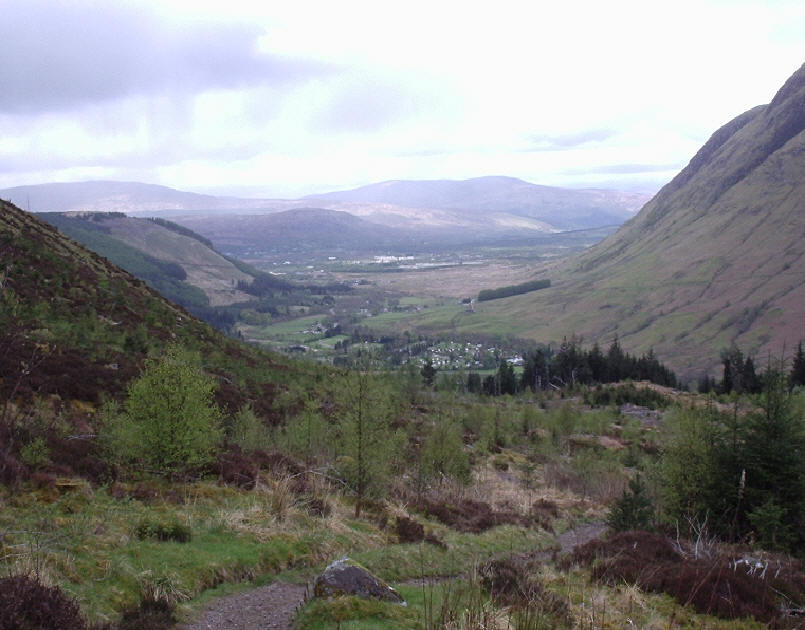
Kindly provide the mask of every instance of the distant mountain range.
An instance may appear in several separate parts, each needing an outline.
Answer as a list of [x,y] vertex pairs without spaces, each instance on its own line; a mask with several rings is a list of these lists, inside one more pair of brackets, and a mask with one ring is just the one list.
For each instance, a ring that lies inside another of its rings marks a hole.
[[0,190],[0,198],[11,202],[21,208],[35,212],[64,212],[85,211],[162,213],[168,211],[195,212],[261,208],[264,200],[254,200],[212,196],[176,190],[165,186],[135,182],[101,181],[54,183],[19,186]]
[[[0,190],[0,197],[35,212],[62,212],[113,211],[142,216],[157,215],[175,217],[178,222],[189,225],[221,247],[232,246],[233,238],[229,219],[238,214],[235,224],[249,224],[250,228],[236,239],[238,251],[259,246],[287,246],[291,237],[301,232],[310,244],[320,247],[322,243],[340,250],[377,245],[384,248],[408,249],[417,245],[468,243],[486,240],[548,234],[570,229],[585,229],[619,225],[632,216],[650,198],[645,194],[603,190],[576,190],[540,186],[509,177],[484,177],[463,181],[395,181],[295,200],[246,199],[204,195],[179,191],[162,186],[132,182],[88,182],[33,185]],[[358,217],[358,221],[348,222],[343,213]],[[239,215],[253,215],[247,222]],[[327,230],[331,225],[338,225],[339,230]],[[270,215],[289,212],[279,218]],[[260,234],[259,242],[251,237]]]
[[489,176],[460,181],[445,180],[423,181],[388,181],[351,190],[308,196],[308,200],[320,202],[381,203],[410,208],[456,210],[476,216],[501,213],[538,220],[559,229],[582,229],[620,224],[634,215],[648,199],[648,194],[605,190],[576,190],[537,185],[511,177]]
[[762,363],[770,353],[779,355],[805,337],[805,65],[784,84],[770,104],[747,111],[715,132],[690,163],[635,216],[609,238],[551,270],[552,288],[484,306],[520,325],[518,332],[542,341],[576,333],[589,341],[598,340],[607,343],[617,336],[632,352],[653,349],[683,375],[714,367],[720,350],[734,343]]

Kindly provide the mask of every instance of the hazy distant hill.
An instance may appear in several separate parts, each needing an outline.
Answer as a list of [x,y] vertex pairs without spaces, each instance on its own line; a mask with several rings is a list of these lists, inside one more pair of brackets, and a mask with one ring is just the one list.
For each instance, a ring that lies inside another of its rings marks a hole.
[[211,196],[177,190],[164,186],[136,182],[90,181],[88,182],[55,183],[21,186],[0,190],[0,198],[10,201],[20,207],[35,212],[101,211],[112,212],[157,212],[171,210],[194,211],[211,211],[225,209],[258,208],[264,205],[264,200],[258,200]]
[[415,211],[387,204],[346,204],[350,211],[319,208],[300,208],[268,214],[200,215],[173,217],[176,222],[210,238],[218,249],[235,255],[248,257],[257,252],[277,254],[308,252],[332,254],[433,251],[441,248],[555,233],[555,229],[536,220],[500,213],[481,219],[461,216],[451,211]]
[[390,181],[366,186],[356,189],[309,196],[310,200],[343,202],[386,203],[409,208],[421,208],[459,210],[469,213],[488,213],[501,212],[539,220],[561,229],[580,229],[621,223],[634,215],[651,196],[645,194],[607,190],[577,190],[537,185],[516,178],[489,176],[460,181],[444,180],[422,181]]
[[300,252],[326,250],[364,251],[366,247],[381,248],[407,242],[408,236],[397,231],[362,219],[345,212],[315,208],[301,208],[271,214],[251,215],[200,215],[175,218],[179,223],[209,237],[220,250],[242,256],[247,256],[256,249],[266,252]]
[[[159,213],[163,216],[234,214],[265,214],[312,207],[348,212],[375,224],[398,230],[432,231],[431,237],[450,239],[457,235],[451,230],[464,230],[463,241],[471,231],[477,236],[523,233],[550,233],[560,230],[619,225],[632,216],[650,197],[644,194],[604,190],[574,190],[540,186],[508,177],[485,177],[463,181],[404,181],[376,184],[355,190],[330,193],[298,200],[250,199],[202,195],[151,184],[105,181],[43,184],[17,187],[0,190],[0,197],[34,212],[113,211],[148,216]],[[396,240],[409,238],[407,234],[398,234]]]
[[718,351],[734,342],[762,363],[769,352],[780,353],[785,345],[788,351],[805,335],[805,65],[784,84],[770,104],[746,112],[716,131],[683,171],[667,185],[637,215],[612,236],[552,272],[553,288],[483,308],[504,312],[513,322],[526,322],[518,332],[546,341],[574,333],[609,342],[616,334],[629,350],[644,351],[651,347],[677,371],[691,375],[718,362]]

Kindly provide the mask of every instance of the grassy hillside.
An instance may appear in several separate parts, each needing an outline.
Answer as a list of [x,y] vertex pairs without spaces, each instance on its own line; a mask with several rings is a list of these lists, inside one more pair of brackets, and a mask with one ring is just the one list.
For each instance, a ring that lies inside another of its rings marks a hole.
[[805,254],[805,117],[805,67],[796,72],[769,104],[747,112],[717,131],[691,161],[689,165],[617,233],[575,258],[541,271],[540,277],[551,278],[552,287],[536,293],[478,305],[475,314],[462,314],[450,324],[458,330],[489,330],[503,326],[512,334],[555,343],[574,333],[592,341],[607,343],[617,335],[626,349],[642,353],[651,348],[680,374],[687,378],[714,367],[720,350],[735,343],[762,362],[768,352],[791,351],[805,333],[805,275],[802,271]]
[[119,213],[66,214],[56,213],[42,213],[41,218],[59,228],[62,232],[146,281],[168,298],[187,307],[226,305],[247,300],[248,296],[237,290],[238,282],[251,282],[253,277],[214,250],[209,242],[185,229],[168,222],[126,217]]

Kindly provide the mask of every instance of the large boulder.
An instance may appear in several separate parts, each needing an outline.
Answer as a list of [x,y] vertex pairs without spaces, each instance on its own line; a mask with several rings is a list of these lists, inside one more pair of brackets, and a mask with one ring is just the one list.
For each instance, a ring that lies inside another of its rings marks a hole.
[[343,595],[355,595],[367,598],[373,598],[398,603],[405,604],[403,598],[391,587],[359,564],[348,558],[344,557],[330,564],[315,580],[313,586],[314,597],[327,598]]

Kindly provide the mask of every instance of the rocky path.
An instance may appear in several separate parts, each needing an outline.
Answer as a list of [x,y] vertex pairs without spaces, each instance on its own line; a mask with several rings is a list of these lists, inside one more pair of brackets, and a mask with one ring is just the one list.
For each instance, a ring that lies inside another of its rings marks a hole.
[[[295,611],[303,603],[306,587],[278,581],[266,586],[219,599],[198,618],[195,622],[179,626],[177,630],[292,630]],[[597,522],[580,525],[560,535],[557,539],[562,553],[570,552],[576,547],[602,535],[607,529],[603,523]],[[545,552],[546,559],[551,555]]]
[[302,604],[305,594],[305,586],[296,585],[278,581],[266,586],[219,599],[193,623],[179,626],[179,630],[291,630],[296,609]]

